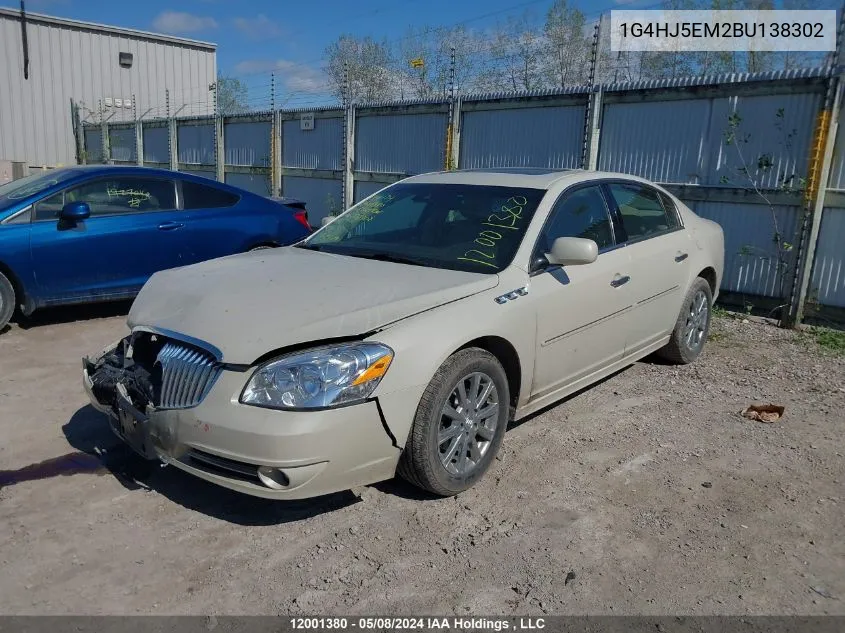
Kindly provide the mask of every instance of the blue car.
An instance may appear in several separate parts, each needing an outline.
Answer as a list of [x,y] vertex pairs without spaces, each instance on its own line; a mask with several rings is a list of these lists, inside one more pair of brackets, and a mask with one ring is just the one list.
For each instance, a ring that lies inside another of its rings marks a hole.
[[225,184],[183,173],[149,168],[113,166],[79,166],[46,172],[0,185],[0,330],[7,324],[17,304],[25,316],[40,308],[53,305],[127,299],[136,295],[149,277],[158,271],[242,252],[294,243],[311,233],[304,204],[300,201],[266,198]]

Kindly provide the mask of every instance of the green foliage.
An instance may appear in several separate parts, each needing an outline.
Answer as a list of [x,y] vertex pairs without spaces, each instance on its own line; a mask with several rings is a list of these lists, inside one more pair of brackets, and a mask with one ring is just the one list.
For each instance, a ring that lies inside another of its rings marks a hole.
[[217,102],[217,112],[222,116],[244,113],[248,111],[248,89],[246,85],[236,78],[219,75],[215,86]]
[[806,330],[807,334],[814,343],[826,351],[838,355],[845,356],[845,332],[828,328],[820,327],[811,327]]

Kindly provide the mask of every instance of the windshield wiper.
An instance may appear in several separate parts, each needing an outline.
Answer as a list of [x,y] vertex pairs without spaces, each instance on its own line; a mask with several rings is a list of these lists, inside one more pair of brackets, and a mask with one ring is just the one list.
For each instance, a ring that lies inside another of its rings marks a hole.
[[320,245],[316,245],[303,243],[301,244],[297,244],[293,247],[316,251],[320,251],[322,247]]

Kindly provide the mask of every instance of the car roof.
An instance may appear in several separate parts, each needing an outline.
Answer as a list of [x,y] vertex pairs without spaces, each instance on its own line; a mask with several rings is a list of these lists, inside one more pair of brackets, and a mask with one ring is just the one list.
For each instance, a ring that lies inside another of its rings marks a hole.
[[472,169],[426,173],[406,178],[401,182],[457,184],[488,185],[548,189],[560,181],[564,181],[567,185],[601,178],[630,180],[642,182],[650,182],[642,178],[628,174],[601,171],[574,169],[556,169],[500,167],[502,168]]
[[184,172],[174,172],[168,169],[128,165],[76,165],[59,168],[62,171],[66,171],[89,175],[99,173],[123,173],[144,174],[164,176],[172,176],[176,174],[189,175]]

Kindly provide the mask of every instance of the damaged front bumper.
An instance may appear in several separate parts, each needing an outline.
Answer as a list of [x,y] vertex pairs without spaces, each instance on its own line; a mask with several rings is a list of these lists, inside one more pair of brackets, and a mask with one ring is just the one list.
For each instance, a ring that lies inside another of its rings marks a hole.
[[251,495],[277,499],[307,498],[393,478],[400,452],[386,431],[378,406],[372,401],[342,408],[310,411],[282,411],[241,404],[238,398],[250,373],[240,368],[222,368],[208,391],[197,405],[183,408],[161,408],[154,404],[161,395],[161,369],[148,363],[142,368],[126,357],[132,342],[127,338],[105,349],[95,358],[83,359],[83,385],[93,407],[107,415],[112,432],[146,459],[156,459],[216,484]]

